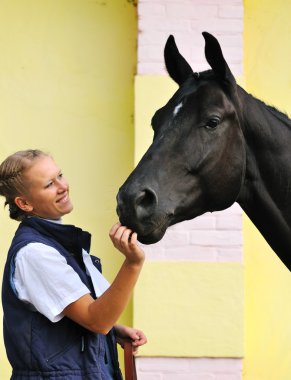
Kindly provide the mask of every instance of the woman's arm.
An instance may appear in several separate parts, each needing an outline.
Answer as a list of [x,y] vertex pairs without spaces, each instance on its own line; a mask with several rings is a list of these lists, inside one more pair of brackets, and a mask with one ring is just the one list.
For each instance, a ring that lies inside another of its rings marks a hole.
[[81,298],[67,306],[64,310],[64,315],[90,330],[98,333],[107,334],[113,327],[128,303],[134,287],[138,278],[144,262],[144,253],[137,243],[137,234],[118,223],[111,228],[109,235],[114,245],[125,257],[125,259],[116,277],[111,285],[99,298],[95,300],[88,294],[81,297]]

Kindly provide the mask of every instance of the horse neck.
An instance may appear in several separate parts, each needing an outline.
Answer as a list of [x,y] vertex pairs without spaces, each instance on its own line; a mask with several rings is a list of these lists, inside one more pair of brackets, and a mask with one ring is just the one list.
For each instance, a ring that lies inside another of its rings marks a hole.
[[248,94],[240,88],[238,92],[241,103],[241,126],[244,134],[246,153],[246,168],[244,181],[237,201],[259,230],[273,249],[291,271],[291,155],[291,123],[287,117]]

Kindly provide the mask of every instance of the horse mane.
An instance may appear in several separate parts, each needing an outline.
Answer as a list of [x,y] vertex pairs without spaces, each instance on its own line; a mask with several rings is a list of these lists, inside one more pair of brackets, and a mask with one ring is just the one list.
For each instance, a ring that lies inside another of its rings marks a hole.
[[275,107],[274,106],[266,105],[266,104],[262,102],[272,114],[273,115],[281,121],[286,125],[290,127],[291,127],[291,121],[287,114],[282,112]]
[[279,110],[275,107],[267,104],[263,101],[257,98],[250,94],[249,94],[253,99],[259,103],[265,108],[274,116],[283,123],[287,126],[291,128],[291,121],[287,114]]

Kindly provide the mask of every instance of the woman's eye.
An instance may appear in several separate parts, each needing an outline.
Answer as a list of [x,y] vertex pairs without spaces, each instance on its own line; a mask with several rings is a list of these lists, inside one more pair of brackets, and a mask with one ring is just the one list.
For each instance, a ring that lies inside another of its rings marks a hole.
[[220,123],[220,119],[217,117],[213,118],[212,118],[208,120],[205,126],[207,129],[211,129],[212,130],[216,128],[219,124]]
[[52,186],[53,182],[49,182],[45,187],[46,188],[48,188]]

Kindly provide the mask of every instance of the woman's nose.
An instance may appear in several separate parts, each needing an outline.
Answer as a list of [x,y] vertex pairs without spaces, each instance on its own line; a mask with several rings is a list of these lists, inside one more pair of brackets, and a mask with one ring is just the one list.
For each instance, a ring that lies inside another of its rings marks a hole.
[[67,181],[66,181],[63,179],[58,179],[57,181],[58,191],[60,192],[67,191],[68,189],[68,185]]

